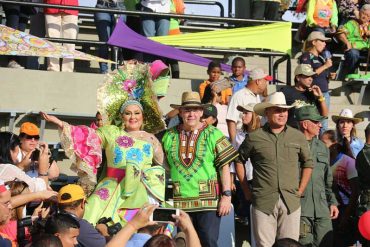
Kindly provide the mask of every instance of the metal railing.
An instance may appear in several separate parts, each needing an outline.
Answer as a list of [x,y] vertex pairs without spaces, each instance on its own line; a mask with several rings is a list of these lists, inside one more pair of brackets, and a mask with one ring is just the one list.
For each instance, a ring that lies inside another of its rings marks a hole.
[[[218,22],[230,24],[248,24],[256,25],[257,24],[265,24],[276,23],[277,21],[258,20],[233,18],[195,15],[187,15],[167,13],[160,13],[137,11],[132,11],[124,10],[78,6],[62,5],[27,2],[22,2],[10,0],[0,0],[0,4],[15,4],[23,6],[46,8],[52,8],[76,10],[83,12],[90,13],[101,12],[115,14],[123,14],[133,16],[142,16],[163,17],[178,18],[188,20],[193,20],[213,22]],[[223,53],[224,54],[256,55],[269,57],[269,72],[277,76],[276,72],[280,63],[273,63],[272,59],[276,56],[286,57],[287,54],[279,52],[268,51],[229,49],[208,48],[204,47],[199,48],[197,47],[176,47],[192,52],[203,52],[217,54]],[[72,40],[57,38],[48,38],[50,41],[62,43],[71,43],[81,45],[101,46],[102,45],[106,45],[106,42],[85,40]],[[290,85],[290,75],[287,74],[287,84]],[[286,66],[290,66],[289,62]],[[287,72],[291,70],[290,67]]]

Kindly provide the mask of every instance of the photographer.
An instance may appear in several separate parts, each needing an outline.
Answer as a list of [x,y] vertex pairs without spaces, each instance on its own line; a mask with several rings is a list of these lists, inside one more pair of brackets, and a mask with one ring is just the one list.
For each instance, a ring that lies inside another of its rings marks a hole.
[[[319,111],[321,116],[328,117],[328,109],[325,100],[324,96],[319,86],[313,85],[313,76],[316,74],[310,64],[299,64],[296,68],[294,73],[295,77],[295,86],[286,86],[281,89],[281,91],[285,96],[287,105],[299,104],[299,102],[302,102],[315,105]],[[288,112],[288,120],[287,124],[292,127],[298,128],[298,123],[294,116],[294,107]]]
[[97,231],[90,223],[83,219],[84,214],[85,210],[86,198],[85,194],[81,186],[73,184],[69,184],[61,188],[58,195],[58,205],[60,212],[68,214],[74,217],[78,222],[80,226],[80,231],[77,239],[79,246],[94,247],[100,247],[105,246],[106,240],[109,236],[107,226],[103,224],[97,224]]
[[[10,132],[0,132],[0,178],[5,182],[13,181],[16,180],[25,182],[28,186],[31,192],[35,192],[46,191],[48,184],[48,178],[47,174],[49,166],[49,162],[48,149],[47,145],[40,146],[40,155],[38,160],[39,166],[39,173],[38,177],[31,178],[31,177],[27,175],[20,169],[16,166],[17,162],[17,158],[21,151],[19,147],[20,141],[17,135]],[[18,206],[24,204],[23,202],[19,202]]]
[[[39,164],[38,159],[39,161],[40,147],[47,144],[39,141],[40,137],[38,128],[34,123],[26,122],[21,125],[20,129],[20,133],[19,135],[21,152],[18,158],[19,163],[16,165],[21,169],[27,173],[30,177],[37,177],[40,173],[38,168]],[[59,168],[55,160],[49,159],[49,166],[47,172],[48,178],[51,180],[58,178],[59,174]]]
[[[150,217],[158,206],[156,205],[151,205],[145,204],[139,211],[130,222],[127,223],[118,234],[114,236],[110,242],[105,247],[117,247],[126,246],[126,244],[133,234],[140,229],[146,226],[158,224],[156,222],[150,221]],[[172,215],[173,218],[176,219],[177,225],[185,235],[187,242],[186,246],[191,247],[201,247],[200,241],[198,236],[192,223],[189,215],[180,209],[180,216]]]

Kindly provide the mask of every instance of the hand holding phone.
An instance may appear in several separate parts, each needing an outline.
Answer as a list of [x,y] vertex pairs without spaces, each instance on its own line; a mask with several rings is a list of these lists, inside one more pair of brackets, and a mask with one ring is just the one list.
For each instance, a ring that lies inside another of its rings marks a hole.
[[171,216],[174,215],[179,216],[180,212],[179,209],[173,208],[156,208],[150,218],[150,220],[155,222],[162,223],[176,222],[176,219]]

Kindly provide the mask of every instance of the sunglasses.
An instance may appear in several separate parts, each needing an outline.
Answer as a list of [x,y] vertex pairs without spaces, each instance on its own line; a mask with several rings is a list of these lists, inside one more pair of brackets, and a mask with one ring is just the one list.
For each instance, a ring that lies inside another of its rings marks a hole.
[[31,139],[38,140],[40,139],[40,136],[38,135],[25,135],[25,137],[24,138],[28,140],[33,140]]

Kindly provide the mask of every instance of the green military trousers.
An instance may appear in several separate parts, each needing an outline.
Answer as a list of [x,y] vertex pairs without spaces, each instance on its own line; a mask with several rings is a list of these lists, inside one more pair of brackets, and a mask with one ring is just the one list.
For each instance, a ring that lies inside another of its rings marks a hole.
[[300,230],[300,234],[299,241],[302,245],[307,246],[324,247],[333,246],[333,233],[332,222],[330,218],[319,218],[307,217],[301,216]]

